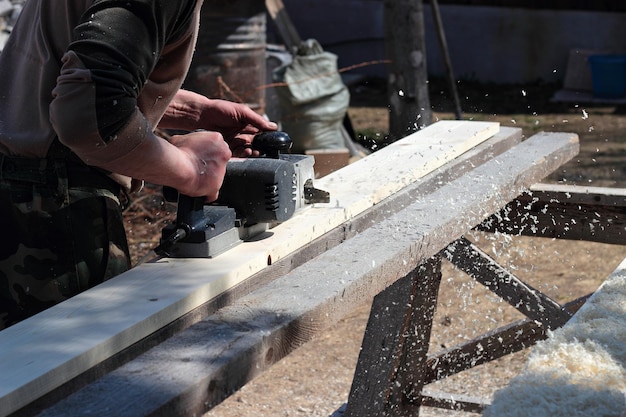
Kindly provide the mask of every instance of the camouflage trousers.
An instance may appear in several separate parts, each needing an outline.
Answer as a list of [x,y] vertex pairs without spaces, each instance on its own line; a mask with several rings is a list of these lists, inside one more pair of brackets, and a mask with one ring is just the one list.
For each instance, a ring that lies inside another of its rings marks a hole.
[[120,203],[118,197],[119,187],[108,177],[85,166],[60,160],[11,158],[0,155],[0,284],[0,330],[39,312],[100,283],[130,268],[130,256],[124,228]]

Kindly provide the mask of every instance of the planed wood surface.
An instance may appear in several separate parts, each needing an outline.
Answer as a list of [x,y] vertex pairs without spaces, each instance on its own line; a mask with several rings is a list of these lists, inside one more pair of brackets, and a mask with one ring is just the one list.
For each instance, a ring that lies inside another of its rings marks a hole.
[[264,239],[245,243],[213,259],[162,259],[156,262],[144,264],[50,309],[0,332],[0,352],[12,360],[0,363],[0,415],[6,415],[20,408],[177,319],[300,248],[339,226],[496,134],[499,130],[498,123],[441,121],[315,182],[316,187],[331,192],[331,202],[308,208],[267,233]]
[[546,176],[578,152],[577,136],[564,134],[549,134],[532,138],[414,202],[390,217],[373,225],[364,231],[210,316],[44,411],[40,416],[110,415],[113,409],[117,417],[152,415],[198,415],[217,403],[310,338],[415,269],[420,264],[434,255],[530,186]]

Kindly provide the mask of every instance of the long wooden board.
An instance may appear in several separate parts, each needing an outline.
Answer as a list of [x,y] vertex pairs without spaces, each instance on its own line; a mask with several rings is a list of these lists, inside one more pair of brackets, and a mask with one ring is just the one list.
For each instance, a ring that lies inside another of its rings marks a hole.
[[441,250],[537,181],[543,178],[578,152],[576,135],[552,134],[532,138],[435,191],[368,229],[198,323],[43,412],[40,416],[111,415],[113,409],[116,417],[154,415],[172,416],[199,415],[210,405],[214,404],[326,327],[350,312],[357,305],[368,300],[392,283],[411,272],[418,265]]
[[9,414],[192,310],[202,304],[324,234],[496,134],[500,128],[497,123],[444,121],[424,129],[316,182],[317,187],[331,192],[331,202],[309,208],[271,230],[268,238],[243,244],[213,259],[164,259],[154,263],[145,264],[31,318],[0,332],[0,350],[7,359],[0,364],[0,415]]
[[524,194],[506,206],[501,213],[497,213],[477,228],[483,230],[518,235],[525,235],[574,240],[583,240],[622,245],[626,243],[626,189],[548,184],[536,184],[529,192]]

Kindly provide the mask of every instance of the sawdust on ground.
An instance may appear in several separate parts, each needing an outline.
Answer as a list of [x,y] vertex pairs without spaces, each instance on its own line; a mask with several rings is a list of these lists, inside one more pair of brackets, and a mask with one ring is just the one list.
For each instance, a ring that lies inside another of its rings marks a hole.
[[[569,104],[550,104],[546,86],[515,86],[498,90],[497,86],[482,86],[461,91],[465,112],[464,119],[499,121],[502,125],[522,128],[527,137],[539,131],[558,131],[579,133],[582,150],[577,158],[549,177],[546,181],[593,186],[626,187],[626,119],[620,109],[608,106],[586,107]],[[369,305],[363,305],[313,340],[297,350],[205,415],[205,417],[282,416],[328,416],[346,402],[369,312]],[[484,249],[526,282],[560,302],[564,302],[594,291],[626,255],[625,246],[524,237],[509,237],[478,233],[471,238]],[[430,348],[432,352],[470,339],[522,317],[518,312],[444,261],[443,277]],[[527,353],[520,352],[430,385],[429,389],[488,398],[521,370]],[[174,207],[149,190],[135,201],[126,214],[131,244],[135,259],[143,254],[157,241],[159,228],[173,217]],[[379,83],[366,83],[353,88],[353,103],[348,111],[355,130],[381,140],[387,128],[388,113],[384,103],[384,94]],[[444,90],[437,94],[436,87],[431,94],[436,119],[451,119],[450,102]],[[423,407],[420,416],[464,416],[469,414]]]

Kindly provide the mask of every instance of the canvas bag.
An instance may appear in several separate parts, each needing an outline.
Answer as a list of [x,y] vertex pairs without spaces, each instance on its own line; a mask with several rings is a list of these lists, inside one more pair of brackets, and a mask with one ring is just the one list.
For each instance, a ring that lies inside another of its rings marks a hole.
[[289,134],[293,141],[292,153],[301,153],[313,149],[333,149],[344,148],[347,135],[342,123],[348,108],[350,97],[348,89],[343,82],[337,68],[337,56],[329,52],[325,52],[316,40],[308,40],[301,44],[291,63],[274,70],[274,81],[283,85],[276,89],[280,108],[282,129]]

